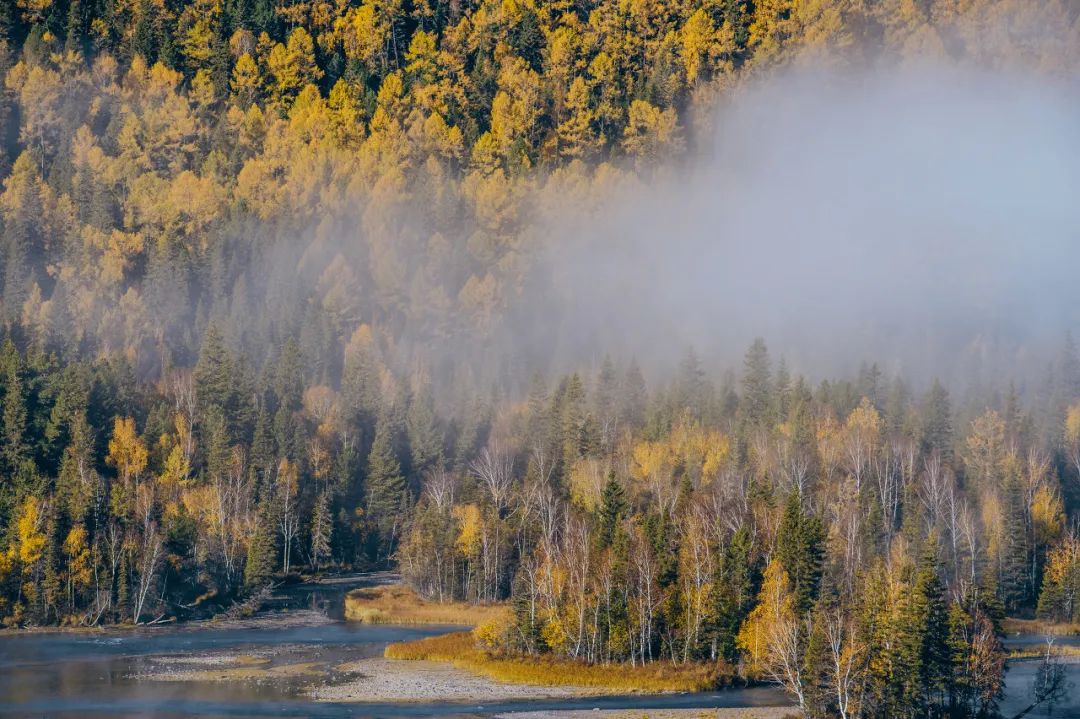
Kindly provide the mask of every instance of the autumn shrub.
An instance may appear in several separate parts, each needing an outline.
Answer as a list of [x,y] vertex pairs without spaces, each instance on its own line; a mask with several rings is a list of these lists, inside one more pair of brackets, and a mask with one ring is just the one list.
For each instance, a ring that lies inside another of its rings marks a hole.
[[633,665],[627,663],[587,664],[570,659],[555,658],[549,655],[533,656],[514,655],[492,651],[483,647],[478,632],[455,632],[449,634],[388,645],[384,654],[387,658],[403,660],[423,660],[449,662],[457,667],[501,682],[550,686],[573,686],[606,689],[616,692],[702,691],[716,688],[729,682],[734,673],[731,667],[723,662],[676,664],[662,661]]

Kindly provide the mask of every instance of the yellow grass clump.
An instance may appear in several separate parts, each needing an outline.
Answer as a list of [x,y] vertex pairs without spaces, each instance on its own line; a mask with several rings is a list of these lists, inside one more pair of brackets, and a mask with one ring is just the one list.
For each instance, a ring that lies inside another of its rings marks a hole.
[[1006,618],[1002,624],[1002,630],[1007,635],[1022,634],[1060,636],[1070,636],[1080,634],[1080,623],[1058,623],[1035,619]]
[[[1019,647],[1010,649],[1007,654],[1008,658],[1014,660],[1037,659],[1042,658],[1046,652],[1046,644],[1041,645],[1035,644],[1034,645]],[[1061,657],[1080,657],[1080,646],[1068,645],[1059,645],[1055,644],[1051,650],[1052,654]]]
[[508,617],[508,610],[504,604],[487,604],[475,605],[464,602],[434,602],[423,600],[407,587],[400,585],[387,585],[378,587],[357,589],[347,595],[345,601],[345,615],[347,620],[373,624],[444,624],[474,626],[490,622],[505,622]]
[[623,663],[589,665],[573,660],[550,657],[517,656],[496,653],[480,648],[472,632],[456,632],[444,635],[388,645],[384,653],[389,659],[444,661],[457,667],[501,682],[550,686],[574,686],[609,689],[613,691],[632,693],[639,692],[700,691],[716,688],[731,679],[731,668],[721,663],[691,663],[684,665],[661,662],[635,666]]

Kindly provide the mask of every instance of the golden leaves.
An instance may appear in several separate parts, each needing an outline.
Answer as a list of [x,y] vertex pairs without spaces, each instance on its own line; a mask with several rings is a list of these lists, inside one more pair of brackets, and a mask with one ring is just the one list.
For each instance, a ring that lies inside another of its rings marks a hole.
[[126,484],[132,480],[137,480],[142,471],[146,468],[148,457],[147,449],[136,432],[134,419],[130,417],[117,417],[114,421],[114,425],[112,435],[108,443],[108,451],[105,464],[116,469],[122,481]]

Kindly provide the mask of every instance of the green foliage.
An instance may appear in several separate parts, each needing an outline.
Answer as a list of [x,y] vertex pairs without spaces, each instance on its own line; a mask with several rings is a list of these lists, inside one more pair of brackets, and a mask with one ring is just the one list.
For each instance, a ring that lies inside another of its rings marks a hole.
[[800,497],[794,493],[788,498],[777,534],[776,555],[789,577],[794,595],[796,611],[801,614],[809,609],[817,597],[822,574],[824,554],[824,532],[820,519],[803,511]]

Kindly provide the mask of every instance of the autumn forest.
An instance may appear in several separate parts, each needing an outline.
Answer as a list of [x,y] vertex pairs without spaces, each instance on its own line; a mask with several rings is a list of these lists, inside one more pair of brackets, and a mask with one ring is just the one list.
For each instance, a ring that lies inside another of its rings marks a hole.
[[671,371],[643,368],[633,354],[555,355],[533,334],[527,346],[515,340],[522,325],[545,325],[532,298],[544,289],[548,218],[563,212],[586,216],[628,188],[647,188],[709,149],[715,107],[759,79],[798,65],[843,68],[925,62],[1020,68],[1054,80],[1075,73],[1080,59],[1080,7],[1066,0],[674,0],[15,0],[0,7],[0,618],[6,627],[81,626],[209,617],[232,610],[293,575],[393,567],[425,599],[510,603],[515,621],[478,632],[493,651],[602,663],[705,663],[721,681],[779,682],[808,716],[992,716],[1001,697],[1006,616],[1080,622],[1080,353],[1064,327],[1037,383],[1002,375],[964,386],[884,370],[890,358],[867,356],[856,374],[806,377],[760,339],[729,369],[683,345],[664,348]]

